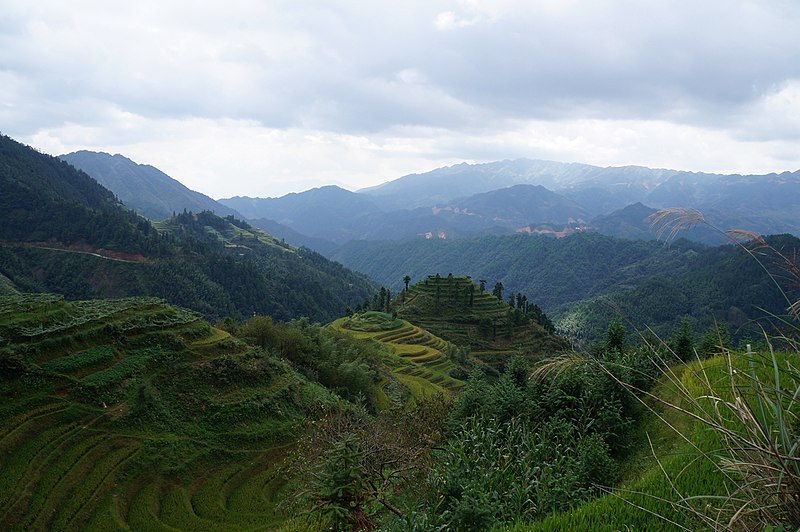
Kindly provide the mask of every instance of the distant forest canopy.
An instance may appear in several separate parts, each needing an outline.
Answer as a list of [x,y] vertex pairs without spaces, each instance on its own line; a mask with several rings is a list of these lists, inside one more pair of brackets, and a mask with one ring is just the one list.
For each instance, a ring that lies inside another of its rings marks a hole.
[[210,213],[180,213],[157,228],[148,220],[123,207],[114,195],[88,176],[56,158],[44,155],[5,136],[0,141],[0,181],[3,191],[0,200],[0,274],[18,290],[60,293],[72,299],[142,295],[165,297],[169,302],[196,310],[211,319],[227,316],[242,318],[258,313],[284,320],[306,315],[314,320],[330,321],[374,292],[378,287],[364,275],[354,273],[310,250],[293,248],[233,217],[220,218]]

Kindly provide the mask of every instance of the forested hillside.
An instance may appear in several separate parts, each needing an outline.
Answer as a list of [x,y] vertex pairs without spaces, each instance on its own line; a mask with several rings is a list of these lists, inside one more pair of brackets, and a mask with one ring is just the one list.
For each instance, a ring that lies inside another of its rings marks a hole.
[[370,295],[376,289],[371,281],[309,250],[292,248],[271,236],[231,217],[223,219],[212,214],[182,212],[156,228],[150,221],[120,206],[113,194],[85,174],[55,158],[37,152],[4,136],[0,141],[0,177],[4,189],[0,199],[0,273],[18,290],[56,292],[71,298],[116,297],[135,295],[153,295],[195,310],[210,318],[229,316],[239,318],[259,313],[285,319],[301,316],[328,322]]
[[[572,235],[561,239],[523,235],[447,241],[416,239],[399,242],[352,242],[334,254],[334,258],[394,289],[400,288],[404,274],[416,280],[430,272],[469,272],[474,278],[487,280],[490,286],[500,280],[507,291],[522,292],[568,330],[580,329],[585,337],[595,337],[614,315],[622,315],[630,325],[643,329],[649,326],[662,333],[671,331],[685,315],[691,316],[697,331],[705,330],[716,320],[742,335],[753,325],[750,320],[763,317],[763,309],[779,314],[785,310],[787,303],[766,277],[755,272],[759,267],[742,249],[732,246],[708,247],[682,240],[671,243],[623,240],[592,233]],[[770,238],[780,250],[790,255],[800,248],[800,242],[796,237],[783,236]],[[744,290],[740,285],[742,272],[754,281]]]

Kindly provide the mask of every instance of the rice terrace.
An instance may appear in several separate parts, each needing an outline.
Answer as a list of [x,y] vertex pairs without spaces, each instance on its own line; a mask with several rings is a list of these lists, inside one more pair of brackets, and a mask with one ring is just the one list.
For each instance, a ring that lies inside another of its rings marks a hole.
[[4,296],[0,301],[0,333],[4,355],[1,453],[0,506],[3,528],[13,530],[171,530],[231,530],[269,527],[276,522],[275,502],[286,481],[276,475],[276,467],[292,440],[292,429],[302,418],[303,406],[326,396],[325,390],[294,377],[288,367],[260,356],[222,330],[214,329],[194,313],[172,307],[154,298],[67,302],[59,296]]

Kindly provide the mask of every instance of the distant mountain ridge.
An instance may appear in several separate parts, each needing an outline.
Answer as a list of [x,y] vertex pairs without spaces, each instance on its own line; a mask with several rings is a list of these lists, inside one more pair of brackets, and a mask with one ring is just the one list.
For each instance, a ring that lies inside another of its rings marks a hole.
[[653,170],[648,168],[632,166],[613,168],[604,168],[578,163],[563,163],[551,161],[524,159],[514,159],[487,163],[473,164],[465,163],[437,169],[421,174],[411,174],[380,185],[359,190],[358,192],[374,197],[387,198],[395,208],[406,208],[446,203],[458,198],[520,184],[541,185],[555,192],[567,191],[580,184],[584,186],[600,184],[605,187],[628,188],[631,183],[636,183],[636,188],[647,190],[680,172],[673,170]]
[[196,212],[211,211],[222,217],[231,215],[239,218],[243,217],[234,210],[201,193],[191,190],[155,167],[137,163],[119,154],[111,155],[107,153],[82,150],[58,156],[63,160],[86,173],[115,194],[124,204],[146,217],[157,221],[165,219],[184,210]]
[[246,218],[254,220],[263,218],[277,222],[305,235],[325,238],[337,241],[345,241],[357,237],[349,227],[351,221],[361,216],[378,213],[382,210],[375,201],[368,197],[354,193],[334,185],[329,185],[298,193],[291,193],[279,198],[264,198],[236,197],[219,200],[222,204],[241,212]]
[[[431,238],[467,238],[486,234],[543,233],[558,236],[590,230],[624,238],[653,239],[655,235],[644,218],[655,209],[667,207],[695,208],[701,211],[709,222],[719,227],[741,228],[764,234],[791,233],[800,234],[800,171],[757,175],[723,175],[631,166],[603,168],[584,164],[518,159],[479,164],[462,163],[421,174],[411,174],[380,185],[352,192],[336,187],[322,187],[277,198],[234,198],[219,200],[251,219],[265,218],[286,226],[300,234],[290,237],[317,245],[306,237],[321,238],[341,246],[351,240],[400,240],[416,236]],[[722,238],[711,230],[697,230],[685,234],[687,238],[710,244],[721,244]],[[319,250],[329,253],[330,244],[322,244]],[[644,215],[639,221],[632,218],[640,213]]]
[[[469,238],[482,235],[502,235],[520,232],[560,237],[580,231],[596,231],[621,238],[652,239],[656,235],[644,218],[655,209],[675,206],[699,209],[714,226],[745,229],[763,234],[800,233],[800,171],[760,175],[722,175],[632,166],[603,168],[584,164],[521,159],[479,164],[464,163],[411,175],[355,192],[331,185],[274,198],[233,197],[217,201],[190,190],[152,166],[137,164],[122,156],[82,151],[61,157],[75,163],[106,185],[128,206],[152,219],[162,219],[184,210],[196,212],[207,210],[243,218],[293,245],[306,246],[327,255],[351,240],[401,240],[414,237],[437,238]],[[701,229],[685,233],[687,238],[709,244],[722,244],[722,238],[713,231]]]

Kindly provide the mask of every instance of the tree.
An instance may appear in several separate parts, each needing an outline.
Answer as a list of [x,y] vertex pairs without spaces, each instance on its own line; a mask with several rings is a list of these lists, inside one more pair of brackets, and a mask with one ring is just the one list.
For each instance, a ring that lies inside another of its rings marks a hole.
[[480,284],[479,288],[481,292],[484,292],[485,290],[486,285],[487,281],[482,279],[480,280],[479,281]]
[[625,340],[627,332],[624,326],[619,318],[615,318],[610,321],[605,334],[605,339],[604,348],[609,352],[614,351],[620,353],[624,352]]
[[704,357],[710,357],[722,353],[724,349],[730,347],[731,343],[730,334],[727,327],[717,325],[709,328],[701,337],[698,347],[698,353]]
[[331,449],[327,451],[318,473],[312,477],[312,486],[319,510],[330,522],[334,530],[357,529],[374,526],[364,507],[367,499],[368,487],[361,466],[364,452],[360,447],[357,437],[351,433],[343,434],[340,440],[334,442]]
[[400,495],[403,487],[415,482],[421,482],[432,466],[431,452],[442,438],[451,404],[442,397],[429,397],[421,400],[411,408],[389,409],[374,417],[361,410],[332,409],[316,422],[316,429],[308,434],[300,446],[304,460],[297,462],[300,475],[312,479],[310,494],[313,498],[314,510],[324,516],[334,530],[369,530],[375,528],[380,506],[402,519],[405,514],[392,500]]
[[379,299],[378,306],[373,310],[383,311],[386,306],[387,291],[385,287],[381,287],[379,294]]
[[671,343],[672,350],[682,361],[689,361],[694,353],[694,336],[688,316],[684,316],[681,321],[677,330],[674,334]]
[[498,298],[502,303],[503,300],[503,291],[504,287],[502,283],[503,282],[498,281],[495,285],[493,291],[493,295]]
[[411,278],[408,274],[403,277],[403,281],[405,286],[405,290],[406,292],[408,291],[408,287],[411,280]]
[[279,343],[279,333],[270,316],[253,316],[240,328],[239,333],[242,337],[254,344],[264,348],[275,346]]

